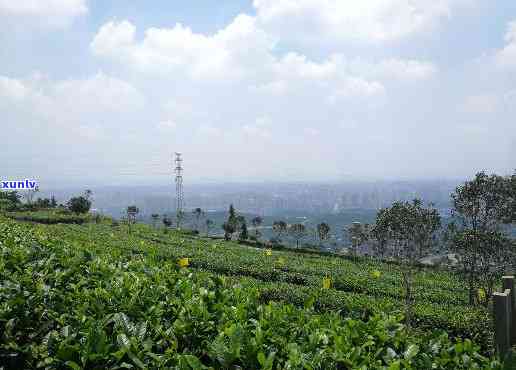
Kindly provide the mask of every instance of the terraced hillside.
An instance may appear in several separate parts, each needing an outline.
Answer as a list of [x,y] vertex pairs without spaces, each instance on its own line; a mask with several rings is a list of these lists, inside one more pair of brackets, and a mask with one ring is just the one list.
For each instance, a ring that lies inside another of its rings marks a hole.
[[[28,224],[0,218],[0,327],[1,331],[0,362],[5,368],[194,368],[321,368],[390,368],[496,368],[496,364],[478,353],[488,353],[491,333],[488,311],[466,307],[466,289],[462,282],[449,272],[423,269],[416,275],[415,329],[409,331],[400,322],[401,303],[400,272],[396,265],[363,260],[353,261],[338,257],[288,251],[266,250],[174,232],[165,233],[137,224],[129,235],[127,227],[108,224],[54,225]],[[469,339],[481,345],[477,347]]]

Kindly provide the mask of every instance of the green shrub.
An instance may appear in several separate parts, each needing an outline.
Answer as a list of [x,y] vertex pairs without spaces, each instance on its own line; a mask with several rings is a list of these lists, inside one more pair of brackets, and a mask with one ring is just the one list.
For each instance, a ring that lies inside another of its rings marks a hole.
[[[500,364],[481,355],[479,347],[469,340],[451,340],[444,332],[436,331],[415,335],[400,323],[400,316],[370,315],[366,322],[357,318],[344,318],[336,312],[317,313],[314,299],[305,300],[303,309],[281,303],[261,304],[258,289],[229,285],[230,281],[176,266],[176,260],[159,260],[156,248],[142,244],[105,247],[112,234],[97,236],[89,231],[98,230],[98,226],[57,228],[47,234],[43,226],[33,227],[0,220],[0,303],[0,365],[7,369],[30,368],[71,369],[168,368],[195,369],[221,368],[264,369],[282,368],[335,369],[344,368],[391,369],[500,369]],[[63,237],[62,230],[83,239],[81,243]],[[335,290],[327,290],[327,294],[337,294]]]

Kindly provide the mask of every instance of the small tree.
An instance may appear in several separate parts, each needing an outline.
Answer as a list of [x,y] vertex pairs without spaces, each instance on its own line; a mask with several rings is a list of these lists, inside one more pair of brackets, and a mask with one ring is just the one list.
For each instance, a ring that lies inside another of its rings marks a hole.
[[236,226],[228,222],[224,222],[226,223],[223,223],[222,228],[224,232],[224,237],[226,241],[228,241],[232,239],[232,235],[236,232]]
[[33,209],[46,209],[51,208],[51,200],[48,198],[38,198],[34,204],[33,202]]
[[288,232],[291,237],[296,241],[296,248],[299,248],[299,241],[305,237],[306,235],[306,228],[304,224],[298,223],[297,224],[293,224],[288,227]]
[[17,210],[21,205],[21,195],[16,191],[1,191],[0,189],[0,210],[13,211]]
[[321,244],[325,241],[329,239],[330,233],[330,226],[326,223],[324,222],[317,225],[317,235],[319,239]]
[[171,218],[165,215],[164,214],[162,221],[163,225],[164,223],[165,229],[166,231],[166,229],[171,227],[173,223]]
[[89,212],[89,211],[91,207],[91,201],[87,199],[87,198],[83,196],[78,196],[80,197],[74,197],[70,199],[67,203],[67,208],[72,212],[78,214],[83,214]]
[[202,209],[198,207],[199,208],[195,208],[192,212],[194,216],[195,220],[195,231],[199,232],[199,224],[200,220],[204,215],[204,213]]
[[509,239],[502,233],[494,231],[488,232],[482,232],[466,229],[454,234],[453,241],[455,250],[461,255],[462,273],[472,280],[468,279],[469,287],[469,302],[471,305],[476,304],[482,304],[487,307],[489,300],[479,297],[476,290],[479,286],[485,293],[485,298],[490,297],[494,291],[495,284],[510,262],[507,260],[508,256],[508,252],[511,248]]
[[394,202],[391,207],[378,212],[376,223],[378,225],[384,225],[388,230],[389,236],[392,241],[390,245],[394,250],[392,254],[397,260],[401,267],[402,277],[402,283],[405,295],[405,319],[408,326],[411,324],[413,300],[413,278],[414,270],[417,268],[416,263],[435,241],[435,236],[441,225],[441,220],[438,211],[431,205],[426,209],[418,198],[411,202]]
[[50,207],[52,208],[56,208],[57,206],[57,202],[54,196],[52,194],[50,202]]
[[278,243],[281,242],[281,237],[287,230],[287,224],[286,222],[281,220],[282,221],[274,221],[273,224],[272,229],[273,227],[273,231],[276,235],[275,239]]
[[151,217],[154,230],[155,229],[157,228],[157,224],[160,217],[159,214],[152,214]]
[[358,248],[362,245],[368,240],[369,234],[369,225],[366,224],[364,225],[359,222],[353,222],[352,225],[347,228],[347,232],[351,241],[352,245],[352,255],[356,257]]
[[136,218],[139,212],[139,210],[136,206],[132,205],[134,206],[128,206],[126,211],[127,215],[128,224],[129,232],[131,232],[131,225],[132,223],[136,223]]
[[[478,288],[482,287],[489,297],[493,289],[494,281],[514,260],[514,254],[512,245],[502,225],[512,223],[514,218],[516,191],[515,178],[516,174],[511,177],[504,177],[496,175],[489,176],[483,172],[476,174],[475,178],[458,187],[452,195],[453,208],[452,213],[453,222],[449,225],[448,234],[452,248],[461,256],[461,273],[467,278],[469,294],[469,304],[478,304],[477,293]],[[497,250],[492,250],[495,245]]]
[[232,204],[231,203],[229,210],[228,220],[222,225],[223,231],[224,229],[224,234],[225,240],[231,240],[234,233],[238,230],[239,226],[239,220],[235,210]]
[[206,236],[209,236],[211,227],[213,226],[213,221],[210,219],[206,219],[205,223],[206,225]]
[[181,228],[181,226],[185,218],[185,213],[184,211],[180,211],[176,213],[176,224],[177,230],[180,230]]
[[509,195],[509,206],[505,217],[504,222],[508,224],[516,224],[516,171],[508,180],[508,185],[507,192]]
[[245,241],[249,238],[247,226],[245,220],[244,218],[244,220],[241,224],[239,238],[240,241]]
[[376,223],[372,226],[369,235],[369,237],[373,247],[375,256],[381,259],[384,258],[388,248],[389,238],[389,228],[387,223],[386,225],[387,218],[381,214],[386,210],[380,210],[378,214]]
[[92,194],[92,190],[88,189],[86,191],[85,189],[84,197],[89,200],[91,201]]
[[29,206],[31,206],[33,202],[33,197],[34,199],[35,194],[39,192],[39,187],[36,186],[34,189],[29,189],[25,194],[26,201]]
[[252,225],[253,226],[256,239],[258,240],[261,235],[259,228],[262,224],[263,222],[263,218],[259,216],[255,216],[251,221]]

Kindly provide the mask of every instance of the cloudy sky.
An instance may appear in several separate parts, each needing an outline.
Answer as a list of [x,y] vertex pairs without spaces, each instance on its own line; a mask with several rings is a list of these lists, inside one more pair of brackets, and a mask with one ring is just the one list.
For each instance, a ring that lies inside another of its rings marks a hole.
[[324,180],[419,178],[452,178],[470,176],[480,169],[505,174],[516,168],[516,0],[191,0],[187,1],[101,0],[0,0],[0,178],[35,178],[44,183],[77,184],[162,183],[170,180],[171,152],[183,151],[188,181]]

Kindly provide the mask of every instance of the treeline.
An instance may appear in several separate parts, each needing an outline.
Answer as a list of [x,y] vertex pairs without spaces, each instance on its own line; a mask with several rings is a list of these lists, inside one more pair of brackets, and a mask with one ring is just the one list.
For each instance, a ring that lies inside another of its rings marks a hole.
[[39,191],[39,187],[34,189],[29,190],[22,194],[17,191],[0,191],[0,211],[7,212],[24,212],[47,211],[54,211],[64,213],[72,213],[78,215],[85,214],[90,211],[92,204],[92,190],[87,190],[81,195],[72,197],[64,204],[58,204],[54,196],[47,198],[35,197]]

